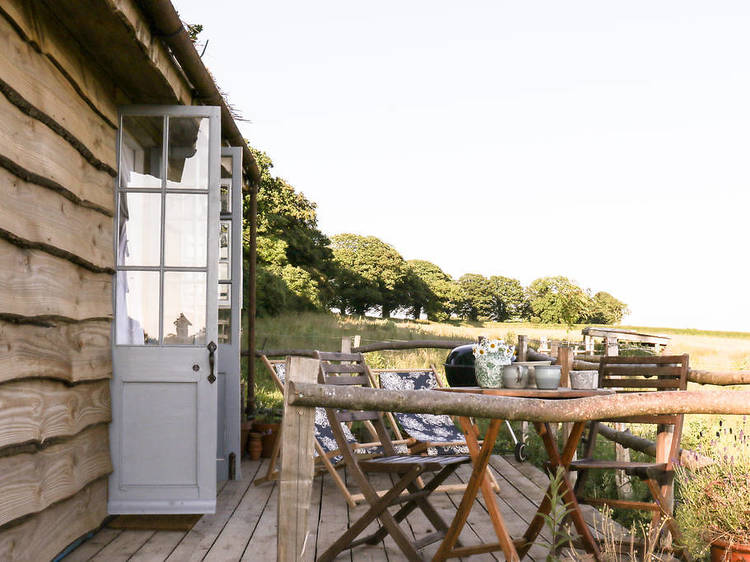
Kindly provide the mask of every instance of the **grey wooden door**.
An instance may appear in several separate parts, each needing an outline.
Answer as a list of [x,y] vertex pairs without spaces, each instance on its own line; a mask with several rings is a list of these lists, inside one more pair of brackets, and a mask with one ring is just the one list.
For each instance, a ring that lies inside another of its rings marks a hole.
[[221,151],[221,180],[218,282],[218,339],[219,351],[218,374],[217,477],[221,482],[233,475],[236,480],[241,478],[240,461],[241,457],[240,438],[241,406],[240,388],[241,372],[240,354],[241,348],[241,315],[243,286],[242,269],[242,147],[223,147]]
[[109,478],[109,513],[210,513],[215,511],[216,491],[217,357],[208,350],[217,346],[217,307],[220,153],[220,113],[217,107],[153,106],[132,106],[121,110],[119,134],[119,174],[116,198],[116,278],[114,294],[115,316],[113,339],[112,419],[110,435],[114,472]]

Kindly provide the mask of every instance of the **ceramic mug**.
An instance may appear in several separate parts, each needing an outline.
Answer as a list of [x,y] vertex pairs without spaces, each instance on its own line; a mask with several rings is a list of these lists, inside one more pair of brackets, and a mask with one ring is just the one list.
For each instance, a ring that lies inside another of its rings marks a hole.
[[537,388],[545,390],[556,390],[559,386],[561,375],[561,366],[557,365],[539,365],[535,367],[535,375]]
[[511,364],[503,367],[502,376],[502,384],[503,388],[520,389],[526,387],[528,380],[528,367],[524,365]]

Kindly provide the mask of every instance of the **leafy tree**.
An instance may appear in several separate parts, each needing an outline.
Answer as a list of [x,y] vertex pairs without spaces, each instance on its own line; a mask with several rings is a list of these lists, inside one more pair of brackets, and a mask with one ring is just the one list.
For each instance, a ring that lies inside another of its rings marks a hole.
[[425,260],[409,260],[407,264],[410,276],[415,276],[422,284],[414,283],[414,288],[410,300],[410,304],[414,318],[419,318],[423,310],[427,315],[428,319],[441,321],[449,318],[449,304],[452,292],[453,279],[442,271],[439,266]]
[[346,233],[333,236],[331,240],[331,247],[336,268],[333,280],[334,300],[342,311],[351,311],[357,314],[364,314],[367,310],[376,306],[381,306],[383,318],[389,317],[392,311],[408,304],[408,296],[405,292],[408,268],[402,256],[391,246],[373,236],[366,236]]
[[590,298],[584,290],[564,276],[553,276],[540,278],[532,282],[528,289],[529,305],[534,315],[540,318],[543,323],[561,323],[571,326],[587,318],[590,307]]
[[[316,205],[282,179],[272,175],[273,162],[264,152],[251,148],[261,171],[261,179],[258,187],[257,244],[258,273],[257,278],[257,303],[258,315],[279,313],[284,310],[306,310],[312,308],[322,309],[323,301],[327,299],[329,290],[328,279],[333,270],[332,257],[328,238],[318,229]],[[249,244],[249,224],[244,234],[246,249]],[[245,196],[245,204],[249,206],[249,196]]]
[[469,273],[461,276],[457,282],[457,286],[454,292],[452,304],[453,311],[460,317],[470,320],[475,321],[480,318],[489,318],[492,312],[493,294],[493,285],[487,278],[480,274],[475,274]]
[[586,320],[587,322],[599,324],[617,324],[621,322],[625,314],[629,313],[627,305],[607,292],[600,291],[595,294],[592,300],[590,312]]
[[511,319],[519,319],[525,317],[528,311],[528,303],[525,291],[519,280],[502,276],[493,276],[488,278],[493,290],[490,308],[490,317],[494,320],[502,322]]

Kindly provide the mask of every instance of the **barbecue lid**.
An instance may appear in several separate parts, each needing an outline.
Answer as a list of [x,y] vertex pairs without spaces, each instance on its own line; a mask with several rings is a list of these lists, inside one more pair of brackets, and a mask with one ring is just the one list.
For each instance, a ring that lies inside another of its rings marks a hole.
[[455,348],[450,352],[444,364],[452,366],[469,366],[473,367],[475,363],[475,359],[473,353],[473,344],[468,344],[462,345]]

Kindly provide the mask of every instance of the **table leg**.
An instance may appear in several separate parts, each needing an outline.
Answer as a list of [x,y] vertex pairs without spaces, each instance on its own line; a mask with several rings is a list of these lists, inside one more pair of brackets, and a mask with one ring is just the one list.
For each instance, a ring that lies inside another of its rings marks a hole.
[[[541,423],[535,422],[535,427],[543,442],[552,468],[562,467],[564,471],[561,486],[563,494],[563,499],[568,506],[569,514],[588,552],[592,553],[597,560],[601,560],[601,553],[584,519],[567,475],[568,469],[584,430],[586,422],[575,422],[561,454],[555,441],[548,423]],[[552,507],[549,497],[550,490],[549,487],[543,501],[524,535],[525,544],[518,550],[521,556],[525,555],[543,527],[546,515],[551,511]]]
[[451,553],[461,531],[465,524],[479,490],[482,490],[494,528],[503,551],[507,560],[515,562],[520,560],[512,540],[506,528],[489,480],[486,475],[486,471],[494,444],[502,424],[502,420],[491,420],[481,451],[470,419],[462,417],[459,420],[463,429],[472,460],[473,470],[460,504],[448,531],[439,549],[433,558],[433,562],[440,561],[447,559]]

